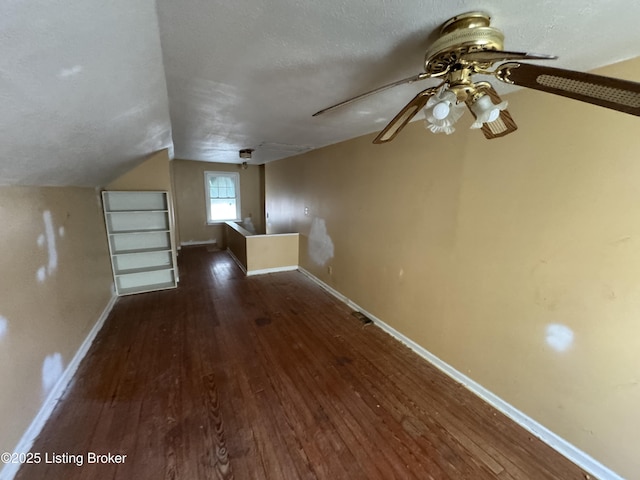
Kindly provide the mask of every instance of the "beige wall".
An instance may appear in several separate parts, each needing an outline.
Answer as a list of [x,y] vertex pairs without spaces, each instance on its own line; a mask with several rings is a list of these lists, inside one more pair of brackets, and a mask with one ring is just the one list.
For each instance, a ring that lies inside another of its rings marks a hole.
[[0,452],[12,451],[42,406],[47,395],[98,319],[111,298],[112,281],[104,223],[96,192],[87,188],[0,187],[0,341]]
[[176,203],[174,189],[174,181],[172,173],[171,163],[167,149],[163,149],[151,154],[141,163],[116,179],[106,186],[104,190],[129,191],[167,191],[171,207],[170,210],[172,242],[177,252],[177,248],[179,244],[180,240],[179,232],[177,227],[178,223]]
[[113,181],[105,187],[108,190],[133,190],[152,191],[157,190],[170,192],[172,189],[171,174],[169,165],[170,161],[167,149],[163,149],[150,155],[141,163]]
[[247,269],[249,273],[257,271],[290,267],[298,267],[299,236],[296,234],[286,234],[282,235],[254,235],[246,238],[247,246]]
[[224,236],[226,245],[228,249],[242,265],[246,272],[247,268],[247,245],[245,233],[240,227],[233,227],[225,224],[224,229]]
[[225,240],[227,247],[243,267],[247,275],[257,274],[282,269],[296,269],[298,265],[299,237],[297,233],[267,235],[254,235],[234,222],[225,222]]
[[[506,97],[520,130],[502,139],[486,141],[480,131],[469,131],[470,115],[465,116],[452,136],[434,135],[424,129],[422,121],[412,123],[390,145],[371,145],[374,134],[266,165],[268,233],[299,231],[301,235],[300,265],[364,308],[531,417],[624,476],[640,478],[640,370],[640,320],[640,165],[637,143],[640,124],[638,118],[539,92],[519,91]],[[604,69],[600,73],[632,79],[640,78],[640,58]]]
[[220,246],[224,248],[224,223],[213,225],[207,225],[206,218],[204,183],[204,171],[228,171],[240,173],[241,204],[242,218],[251,217],[257,232],[261,232],[264,228],[264,210],[261,206],[261,179],[259,166],[249,165],[247,169],[242,169],[236,164],[229,164],[193,161],[187,160],[173,160],[173,166],[178,216],[178,225],[182,244],[209,242],[215,240]]

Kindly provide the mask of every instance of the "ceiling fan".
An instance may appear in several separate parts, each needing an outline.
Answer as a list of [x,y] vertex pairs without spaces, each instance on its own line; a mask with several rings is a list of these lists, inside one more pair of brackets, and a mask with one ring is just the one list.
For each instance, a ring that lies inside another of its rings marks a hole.
[[[425,120],[428,128],[435,133],[453,133],[454,124],[463,113],[465,104],[476,120],[471,128],[480,128],[487,139],[499,138],[515,131],[517,127],[506,108],[508,103],[502,101],[490,83],[486,81],[474,81],[474,75],[490,75],[505,83],[536,89],[630,114],[640,116],[640,83],[569,70],[522,63],[521,60],[552,60],[558,57],[550,55],[503,51],[504,34],[499,30],[490,26],[490,16],[483,12],[468,12],[449,19],[440,29],[440,36],[425,53],[424,72],[380,87],[316,112],[313,116],[317,116],[393,87],[431,78],[443,79],[440,84],[421,91],[398,113],[372,142],[377,144],[391,141],[421,109],[425,107]],[[491,69],[497,62],[505,62],[495,68]]]

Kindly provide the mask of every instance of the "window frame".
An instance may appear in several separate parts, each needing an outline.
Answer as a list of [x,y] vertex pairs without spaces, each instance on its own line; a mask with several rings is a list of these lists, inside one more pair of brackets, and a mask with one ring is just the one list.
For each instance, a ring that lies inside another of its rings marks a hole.
[[[238,172],[220,171],[204,171],[204,183],[205,205],[206,223],[209,225],[221,224],[227,221],[241,221],[241,204],[240,181],[240,175]],[[211,215],[211,201],[209,185],[209,178],[212,177],[224,177],[222,176],[230,178],[234,182],[235,188],[236,214],[235,218],[212,220]]]

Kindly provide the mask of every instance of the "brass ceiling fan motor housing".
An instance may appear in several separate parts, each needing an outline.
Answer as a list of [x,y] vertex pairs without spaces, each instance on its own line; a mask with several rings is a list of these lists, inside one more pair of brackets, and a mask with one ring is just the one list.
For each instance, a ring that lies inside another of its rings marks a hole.
[[503,50],[504,40],[504,34],[499,30],[490,26],[490,17],[484,12],[469,12],[452,18],[443,24],[440,30],[440,36],[425,53],[425,72],[435,77],[443,75],[449,72],[451,68],[455,64],[462,54],[478,51],[493,50]]

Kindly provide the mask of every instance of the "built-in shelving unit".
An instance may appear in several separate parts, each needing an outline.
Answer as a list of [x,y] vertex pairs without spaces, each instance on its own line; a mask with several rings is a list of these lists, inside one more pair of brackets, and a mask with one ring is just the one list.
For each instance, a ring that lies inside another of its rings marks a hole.
[[115,286],[118,296],[177,287],[176,257],[172,243],[170,205],[167,192],[161,191],[103,191],[102,196],[106,226]]

